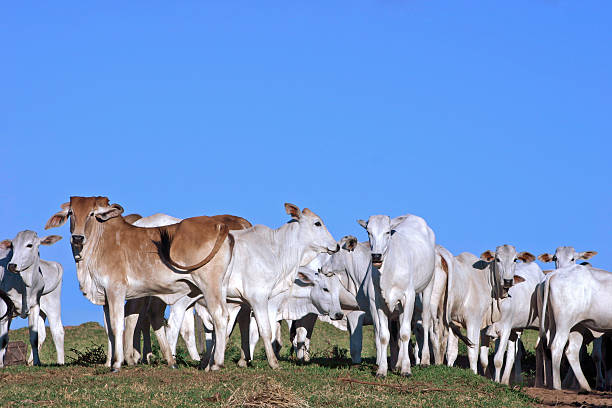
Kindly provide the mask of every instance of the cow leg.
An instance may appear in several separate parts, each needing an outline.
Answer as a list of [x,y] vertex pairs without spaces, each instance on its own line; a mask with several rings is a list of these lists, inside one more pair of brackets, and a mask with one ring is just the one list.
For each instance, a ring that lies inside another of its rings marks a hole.
[[[502,378],[501,379],[501,383],[506,385],[510,385],[510,378],[512,370],[514,365],[516,353],[517,346],[516,341],[509,339],[507,343],[506,356],[506,360]],[[497,353],[496,356],[497,359]]]
[[[238,362],[238,367],[247,367],[253,359],[253,355],[251,351],[251,343],[254,342],[252,347],[254,348],[259,338],[252,335],[253,325],[251,319],[251,310],[249,306],[245,305],[239,306],[229,306],[230,322],[231,323],[235,320],[239,326],[241,342],[241,356]],[[255,331],[258,330],[256,323],[255,324]]]
[[268,302],[259,302],[252,305],[260,336],[263,342],[268,362],[272,369],[278,369],[279,365],[272,346],[272,330],[266,304]]
[[120,287],[116,287],[106,291],[106,297],[110,320],[110,328],[109,335],[111,332],[114,342],[113,358],[111,372],[118,372],[120,369],[124,359],[123,352],[124,313],[125,289]]
[[125,362],[130,366],[137,364],[140,356],[138,351],[141,347],[135,347],[135,334],[139,341],[140,334],[135,332],[139,329],[137,328],[140,315],[148,302],[148,298],[139,298],[137,299],[131,299],[126,302],[124,308],[125,312],[124,325],[125,323],[124,334],[124,352]]
[[[38,324],[38,352],[40,356],[40,353],[46,337],[45,314],[41,309],[39,313]],[[27,360],[28,365],[33,365],[33,350],[31,347],[29,356]]]
[[553,379],[553,388],[559,390],[561,389],[561,380],[560,367],[562,355],[566,345],[569,335],[569,330],[557,327],[557,331],[551,344],[551,359]]
[[166,335],[164,313],[166,305],[162,300],[152,296],[150,306],[150,317],[152,326],[162,354],[168,365],[173,368],[177,368],[176,361]]
[[112,361],[112,357],[114,353],[114,344],[111,327],[110,320],[110,312],[107,304],[103,305],[104,319],[104,328],[107,335],[108,344],[107,351],[107,358],[105,364],[105,366],[110,368]]
[[603,337],[600,337],[593,340],[592,358],[595,364],[596,370],[596,389],[603,391],[604,389],[605,382],[603,374],[605,370],[604,367],[602,353],[602,345]]
[[389,324],[388,324],[390,336],[389,334],[389,365],[392,370],[399,370],[401,365],[401,361],[400,361],[402,357],[399,352],[400,351],[399,342],[399,321],[396,319],[389,319]]
[[470,322],[467,326],[467,337],[473,344],[470,348],[470,346],[467,347],[468,357],[470,368],[474,374],[478,374],[477,367],[480,342],[480,321],[476,325],[474,322]]
[[580,349],[583,343],[583,336],[580,332],[572,331],[569,335],[569,340],[565,354],[577,380],[579,382],[581,389],[590,392],[591,389],[583,373],[580,365],[580,361],[579,357]]
[[482,371],[482,375],[490,379],[490,376],[487,371],[488,367],[489,359],[489,349],[490,337],[486,335],[485,330],[481,330],[480,337],[479,360]]
[[[434,328],[433,323],[435,317],[433,314],[437,309],[437,304],[432,305],[432,294],[434,287],[434,279],[433,276],[430,282],[422,293],[423,305],[422,317],[423,339],[423,344],[421,354],[421,365],[426,366],[430,365],[430,353],[429,344],[430,328]],[[432,345],[435,349],[438,345],[433,336],[434,342]]]
[[[411,334],[411,324],[414,308],[415,296],[415,292],[409,291],[404,296],[404,307],[403,311],[400,315],[399,330],[399,340],[400,348],[399,353],[401,362],[400,371],[400,375],[405,376],[411,376],[411,372],[409,350],[409,345]],[[428,338],[428,326],[426,331],[424,329],[424,338]],[[424,305],[428,303],[423,301]],[[427,309],[427,313],[429,313],[429,309]],[[424,315],[425,313],[425,306],[424,308]]]
[[363,328],[363,322],[365,317],[365,313],[361,312],[348,312],[347,317],[348,327],[350,335],[350,349],[352,364],[360,364],[361,360]]
[[280,321],[276,323],[276,330],[274,338],[273,345],[275,349],[275,353],[278,359],[279,358],[280,360],[280,352],[282,348],[282,331]]
[[170,312],[165,330],[166,336],[172,355],[176,355],[176,350],[180,329],[182,326],[186,310],[192,302],[192,299],[187,296],[184,296],[175,303],[170,306]]
[[183,323],[181,326],[180,333],[186,345],[189,354],[192,360],[196,361],[200,361],[200,356],[197,350],[196,342],[195,337],[195,317],[193,312],[193,308],[189,308],[186,313],[183,319]]
[[388,369],[387,360],[387,347],[389,342],[390,336],[388,322],[388,317],[382,309],[376,309],[377,319],[375,324],[375,337],[377,341],[376,347],[377,351],[377,356],[378,368],[376,374],[377,377],[382,378],[386,377]]
[[[506,354],[507,348],[509,344],[510,331],[511,331],[509,327],[503,326],[499,337],[499,341],[496,350],[494,359],[495,373],[494,381],[499,383],[501,379],[501,372],[504,361],[504,357]],[[510,363],[506,362],[506,371]],[[507,381],[502,383],[508,385]]]
[[448,330],[446,355],[447,357],[447,367],[453,367],[457,357],[458,353],[458,338],[450,329]]
[[[11,318],[8,316],[1,320],[0,321],[0,368],[4,366],[4,358],[9,341],[9,334],[10,322]],[[4,314],[4,312],[1,313]]]
[[[152,349],[150,330],[151,326],[151,314],[150,307],[148,304],[145,312],[140,315],[139,320],[137,326],[139,330],[142,335],[142,361],[150,365],[152,354],[153,356]],[[139,338],[137,343],[140,343]],[[140,346],[140,344],[137,345]]]
[[39,340],[39,317],[40,309],[38,304],[34,304],[30,309],[28,317],[29,330],[29,334],[31,347],[33,354],[33,365],[39,366],[41,365],[39,357],[38,338]]
[[[48,319],[52,338],[56,349],[57,359],[57,363],[63,365],[65,361],[64,350],[64,336],[65,334],[63,325],[61,320],[60,291],[56,289],[56,290],[41,298],[41,307],[45,312]],[[44,317],[39,320],[42,327],[40,333],[45,330]],[[39,338],[39,344],[42,344]]]

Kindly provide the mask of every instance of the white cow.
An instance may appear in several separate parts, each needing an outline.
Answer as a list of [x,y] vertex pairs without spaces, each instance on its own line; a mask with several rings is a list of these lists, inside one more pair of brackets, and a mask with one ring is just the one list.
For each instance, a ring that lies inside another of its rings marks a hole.
[[549,274],[544,281],[541,308],[540,331],[540,342],[550,347],[553,383],[553,389],[561,389],[560,368],[561,357],[564,350],[569,363],[580,385],[583,390],[590,391],[590,387],[580,367],[579,352],[585,336],[600,337],[603,333],[612,331],[612,299],[609,295],[612,290],[612,273],[604,270],[582,265],[572,265],[560,268]]
[[[518,254],[512,245],[504,245],[496,248],[495,252],[485,251],[479,260],[475,255],[465,252],[455,257],[449,268],[447,287],[446,314],[446,324],[452,329],[448,334],[447,357],[447,366],[453,366],[458,352],[458,338],[462,339],[468,346],[468,358],[471,370],[477,374],[478,355],[481,335],[481,330],[500,320],[501,316],[500,307],[501,298],[507,297],[508,291],[516,281],[523,279],[515,276],[517,261],[530,262],[536,259],[532,254],[525,252]],[[484,374],[488,365],[488,347],[483,345],[480,349],[480,361]],[[467,333],[465,337],[459,332],[458,327],[466,328]]]
[[[538,259],[543,262],[555,262],[555,269],[573,265],[579,260],[588,260],[598,253],[595,251],[576,252],[573,246],[562,246],[557,248],[554,254],[545,253],[538,256]],[[546,377],[550,377],[552,373],[550,371],[550,360],[546,357],[542,347],[545,347],[545,342],[541,342],[536,349],[537,358],[536,381],[536,386],[543,386],[545,382],[550,382],[550,378],[545,379],[545,370],[547,374]],[[603,366],[602,347],[602,338],[594,338],[592,356],[597,370],[596,381],[597,388],[602,389],[605,384],[604,376],[605,370]],[[575,376],[570,368],[564,381],[564,387],[575,382]],[[538,293],[540,297],[539,311],[541,314],[542,300],[546,282],[543,281],[539,286]],[[581,265],[589,265],[586,261]],[[546,329],[546,321],[543,323]],[[553,274],[549,274],[547,279]]]
[[[328,276],[305,267],[299,267],[298,276],[291,288],[280,300],[279,313],[277,317],[276,340],[280,340],[280,324],[282,320],[292,321],[299,320],[307,316],[326,316],[335,321],[343,319],[344,315],[341,305],[341,298],[345,291],[338,278],[332,274]],[[249,355],[252,356],[259,337],[256,322],[251,317],[249,342],[250,344]],[[299,358],[307,354],[307,345],[301,329],[295,338],[295,348]],[[357,309],[357,304],[353,301],[352,307]],[[276,351],[280,351],[280,346]]]
[[[500,308],[501,312],[501,319],[487,328],[487,336],[499,339],[494,359],[495,373],[495,381],[508,385],[512,368],[515,361],[518,338],[523,329],[539,329],[539,323],[537,311],[536,292],[537,285],[544,279],[545,275],[537,264],[533,262],[517,264],[515,272],[515,285],[508,290],[508,297],[501,300]],[[515,370],[516,380],[520,382],[520,360]],[[502,378],[501,371],[504,360],[504,353],[506,357],[506,364]]]
[[[269,365],[274,369],[279,367],[272,344],[276,334],[271,322],[276,322],[280,306],[277,300],[290,290],[296,277],[300,266],[305,266],[315,258],[318,253],[339,251],[339,247],[318,216],[307,208],[300,212],[299,208],[292,204],[285,204],[286,212],[293,217],[291,221],[275,230],[259,224],[246,230],[231,231],[235,241],[232,258],[227,273],[227,299],[231,319],[235,319],[241,306],[246,304],[252,309],[264,346]],[[250,355],[242,355],[241,362],[250,361]],[[241,353],[245,354],[250,351],[243,348]],[[233,321],[229,322],[228,328],[233,327]]]
[[[18,233],[14,240],[5,240],[0,243],[0,249],[6,251],[4,261],[6,268],[0,268],[4,275],[0,277],[0,289],[6,292],[10,297],[15,308],[15,312],[23,318],[28,318],[31,352],[28,362],[40,366],[39,352],[46,337],[45,317],[49,318],[49,323],[52,336],[56,349],[58,364],[64,364],[64,330],[61,319],[61,292],[63,269],[60,263],[40,259],[39,252],[39,245],[51,245],[60,240],[62,236],[52,235],[40,239],[34,231],[25,230]],[[0,336],[8,338],[8,332],[1,332]],[[8,250],[13,250],[9,258]]]
[[[399,320],[398,356],[395,368],[399,369],[401,375],[407,376],[411,375],[409,351],[409,344],[414,305],[417,292],[423,292],[423,315],[429,317],[435,262],[435,234],[421,217],[409,214],[392,219],[388,216],[382,215],[370,216],[368,221],[358,220],[359,224],[366,229],[368,233],[371,252],[371,261],[367,272],[371,275],[368,287],[364,289],[370,301],[370,308],[375,330],[378,369],[376,375],[384,378],[387,374],[387,349],[390,339],[389,324],[391,320]],[[429,363],[429,319],[423,319],[424,341],[422,355],[422,362]]]
[[[362,331],[363,325],[372,325],[373,321],[370,306],[371,302],[375,302],[375,298],[371,300],[366,292],[366,288],[374,285],[368,272],[369,265],[371,261],[371,251],[369,242],[358,243],[357,237],[345,236],[339,243],[341,250],[330,256],[328,261],[322,265],[322,272],[328,274],[332,273],[339,277],[342,284],[360,308],[356,310],[347,309],[343,306],[350,338],[350,351],[352,363],[357,364],[361,363],[362,340]],[[315,321],[304,322],[298,329],[303,328],[303,334],[307,336],[307,344]],[[397,338],[390,337],[390,343],[392,351],[391,356],[392,363],[397,362]],[[423,309],[420,300],[417,296],[415,302],[414,325],[420,313],[416,313],[417,309]],[[419,363],[418,346],[423,343],[421,336],[417,336],[417,342],[415,346],[415,360]],[[347,302],[352,298],[347,298]]]

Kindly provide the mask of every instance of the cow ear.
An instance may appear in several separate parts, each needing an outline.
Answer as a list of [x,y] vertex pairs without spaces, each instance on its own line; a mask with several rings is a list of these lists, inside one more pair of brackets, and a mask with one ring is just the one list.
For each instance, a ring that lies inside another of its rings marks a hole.
[[357,223],[360,225],[365,229],[367,229],[367,221],[366,221],[359,219],[358,218]]
[[526,263],[532,262],[536,259],[534,255],[528,252],[525,251],[518,254],[517,258]]
[[11,248],[12,248],[12,242],[10,239],[6,239],[0,242],[0,248],[3,249],[7,250]]
[[348,251],[353,251],[356,247],[358,243],[358,241],[356,237],[352,236],[349,235],[342,238],[341,243],[342,248]]
[[50,235],[40,240],[40,244],[43,245],[51,245],[62,239],[62,236],[56,235]]
[[96,210],[95,214],[97,219],[102,221],[106,221],[112,218],[120,216],[124,210],[121,205],[115,203],[107,207],[101,208]]
[[312,212],[309,208],[304,208],[302,211],[303,214],[307,216],[311,216],[316,217],[316,214]]
[[514,279],[514,284],[517,284],[525,281],[526,280],[522,277],[518,275],[514,275],[513,281]]
[[317,278],[316,273],[316,272],[310,269],[305,267],[301,267],[298,271],[298,276],[297,274],[298,279],[304,283],[309,285],[313,285]]
[[299,209],[296,205],[288,203],[285,203],[285,209],[287,213],[288,214],[294,219],[298,220],[300,218],[301,214]]
[[403,215],[394,218],[390,220],[390,225],[392,230],[393,230],[399,226],[407,217],[408,219],[408,215]]
[[47,222],[45,226],[45,230],[50,228],[62,226],[67,220],[70,208],[70,203],[68,202],[61,205],[62,210],[53,215]]
[[494,253],[489,250],[487,250],[480,255],[480,259],[486,261],[486,262],[490,262],[494,260],[495,258]]
[[584,252],[579,252],[577,255],[576,259],[589,259],[596,255],[597,255],[598,252],[594,251],[586,251]]
[[540,255],[536,258],[539,260],[546,263],[554,261],[553,260],[553,255],[552,255],[548,253],[545,253]]

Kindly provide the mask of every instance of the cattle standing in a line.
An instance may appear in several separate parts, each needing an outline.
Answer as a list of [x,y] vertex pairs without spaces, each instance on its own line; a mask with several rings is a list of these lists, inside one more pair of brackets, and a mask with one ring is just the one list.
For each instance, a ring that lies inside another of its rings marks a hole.
[[[0,288],[10,296],[16,312],[23,318],[27,317],[30,337],[31,353],[28,362],[40,366],[39,352],[46,337],[45,316],[49,319],[51,333],[56,348],[58,364],[64,364],[64,330],[61,319],[61,292],[63,269],[60,263],[40,259],[39,250],[39,245],[51,245],[60,240],[61,236],[53,235],[40,239],[34,231],[20,231],[13,240],[5,240],[0,243],[0,249],[5,251],[0,270],[3,274],[0,278]],[[8,325],[7,332],[0,332],[0,336],[8,336]]]

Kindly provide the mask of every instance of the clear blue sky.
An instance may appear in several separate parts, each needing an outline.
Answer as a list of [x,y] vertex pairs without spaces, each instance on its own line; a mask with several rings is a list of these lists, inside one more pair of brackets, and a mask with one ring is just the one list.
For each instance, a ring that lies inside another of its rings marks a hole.
[[[512,2],[392,0],[338,2],[308,1],[162,2],[138,2],[3,4],[0,14],[0,76],[1,148],[0,239],[14,237],[20,229],[35,229],[40,235],[61,234],[65,239],[41,250],[42,258],[59,261],[64,265],[63,319],[66,326],[103,318],[100,307],[91,305],[79,291],[69,245],[69,226],[43,231],[44,223],[72,195],[105,195],[131,213],[149,214],[163,212],[179,217],[229,212],[275,228],[285,222],[284,201],[318,212],[336,239],[350,233],[366,240],[367,236],[355,220],[374,214],[416,214],[424,217],[436,233],[438,242],[456,254],[466,250],[477,254],[505,243],[538,254],[564,244],[599,252],[592,263],[611,270],[612,141],[612,3],[607,1],[529,0]],[[13,328],[27,323],[18,318]]]

